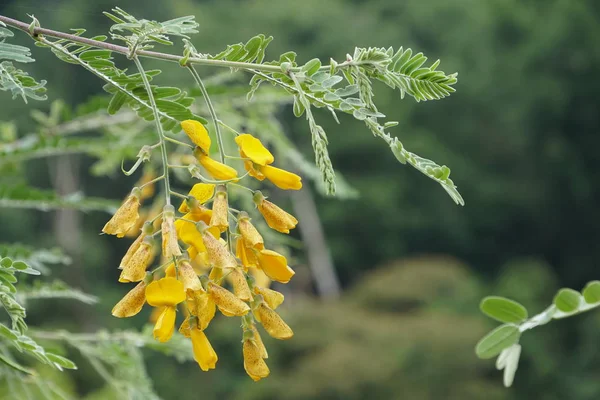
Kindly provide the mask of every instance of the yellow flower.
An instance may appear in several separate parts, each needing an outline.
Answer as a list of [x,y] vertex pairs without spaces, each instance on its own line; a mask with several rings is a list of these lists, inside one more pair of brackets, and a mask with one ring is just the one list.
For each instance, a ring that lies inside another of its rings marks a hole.
[[153,331],[153,337],[160,342],[165,342],[169,341],[172,336],[174,332],[174,327],[176,316],[176,307],[170,307],[164,306],[155,324]]
[[269,227],[279,232],[288,234],[291,229],[295,228],[298,222],[296,218],[269,201],[265,199],[265,198],[260,191],[256,191],[254,195],[254,200],[257,205],[258,209],[263,216]]
[[203,289],[198,290],[187,290],[187,304],[192,314],[198,317],[198,328],[202,330],[206,329],[214,317],[216,310],[216,305],[209,294]]
[[258,331],[256,327],[256,325],[252,324],[250,329],[252,330],[253,334],[253,339],[261,351],[262,358],[268,358],[268,353],[266,348]]
[[177,239],[177,233],[174,224],[174,207],[170,204],[164,206],[163,211],[163,219],[161,228],[162,234],[162,248],[163,254],[166,259],[171,259],[175,256],[180,256],[182,255]]
[[269,375],[270,371],[263,358],[263,354],[262,349],[258,346],[256,342],[250,339],[251,340],[244,340],[243,345],[244,368],[249,376],[255,381],[259,381],[260,379],[265,378]]
[[242,316],[248,313],[250,310],[249,306],[244,302],[238,298],[232,293],[213,282],[208,282],[208,292],[214,302],[222,313],[226,316]]
[[202,330],[195,328],[197,329],[190,329],[190,333],[193,349],[194,358],[203,371],[207,371],[215,368],[218,360],[218,356],[212,347],[206,336]]
[[267,165],[268,166],[261,167],[260,169],[263,175],[279,188],[283,190],[298,190],[302,188],[301,177],[295,174],[288,171],[271,166]]
[[233,168],[229,166],[212,159],[208,155],[202,154],[198,154],[198,160],[201,164],[213,178],[220,180],[233,180],[238,177],[237,171]]
[[[189,192],[188,196],[192,197],[196,200],[198,204],[203,204],[207,201],[213,196],[215,188],[215,184],[197,183],[192,188]],[[180,206],[178,211],[182,213],[186,213],[190,211],[190,210],[185,199]]]
[[[180,219],[175,222],[175,229],[180,240],[189,245],[194,247],[196,254],[190,254],[190,258],[193,259],[197,253],[202,253],[206,251],[201,233],[198,230],[195,223],[189,221],[203,222],[209,224],[212,212],[201,205],[197,210],[193,210],[186,214]],[[218,238],[220,233],[218,228],[209,228],[208,231]]]
[[283,340],[291,338],[293,336],[293,332],[289,326],[285,323],[277,313],[270,308],[267,304],[262,302],[254,312],[255,317],[263,326],[270,336],[274,337],[274,338]]
[[185,294],[182,283],[176,279],[171,277],[166,277],[151,283],[146,287],[146,299],[149,304],[154,307],[163,307],[163,310],[158,318],[153,331],[153,336],[161,342],[165,342],[170,339],[174,331],[174,326],[176,315],[176,305],[185,300]]
[[261,172],[260,168],[261,166],[252,162],[242,150],[240,150],[240,156],[244,159],[243,164],[244,162],[244,168],[248,171],[249,175],[255,178],[260,181],[262,181],[265,179],[265,175]]
[[203,290],[200,280],[197,275],[192,266],[189,262],[185,260],[181,260],[179,263],[178,268],[179,279],[183,285],[184,291],[193,290],[191,291],[199,290]]
[[132,192],[111,218],[105,225],[102,230],[103,233],[108,234],[115,235],[119,238],[122,238],[136,223],[139,217],[139,213],[138,212],[140,204],[139,199],[140,195],[140,191],[138,188],[134,188]]
[[249,287],[244,273],[240,267],[236,267],[230,271],[228,276],[232,283],[235,296],[244,301],[250,301],[252,298],[252,293]]
[[240,259],[245,269],[251,268],[255,268],[259,265],[255,255],[253,251],[245,246],[245,240],[241,237],[236,240],[236,257]]
[[264,249],[257,253],[258,262],[259,266],[270,279],[283,283],[287,283],[295,273],[287,264],[286,258],[282,255],[271,250]]
[[271,289],[259,287],[260,286],[254,286],[254,293],[262,295],[264,300],[271,309],[275,310],[278,306],[282,304],[284,300],[284,295],[281,293]]
[[154,255],[152,248],[151,237],[147,236],[142,242],[128,261],[127,264],[122,265],[122,270],[118,281],[124,283],[131,282],[140,282],[146,275],[146,267],[152,262]]
[[119,318],[132,317],[140,312],[146,300],[145,293],[146,283],[142,280],[120,300],[112,309],[112,315]]
[[271,281],[268,277],[261,269],[257,268],[253,268],[249,270],[250,274],[254,280],[254,284],[255,286],[264,287],[262,288],[267,287],[270,285]]
[[201,233],[203,242],[207,253],[209,262],[213,267],[226,269],[227,268],[232,268],[237,266],[237,262],[233,256],[229,251],[226,245],[221,243],[210,231],[210,229],[216,229],[213,227],[206,229]]
[[273,155],[262,144],[260,140],[249,134],[242,134],[234,138],[239,147],[241,152],[254,163],[263,166],[273,163],[274,159]]
[[130,261],[133,256],[140,246],[145,236],[141,233],[131,245],[122,259],[118,268],[119,269],[123,269],[125,265],[127,265]]
[[191,120],[186,120],[181,122],[181,126],[184,131],[193,143],[202,149],[206,153],[208,153],[211,144],[211,140],[206,129],[199,121]]
[[228,201],[227,194],[223,186],[221,186],[215,196],[213,203],[212,212],[212,216],[210,222],[210,226],[214,226],[219,228],[220,232],[226,231],[229,225],[228,218]]
[[247,213],[242,211],[238,216],[238,229],[243,239],[245,246],[254,248],[260,250],[264,248],[264,242],[263,238],[258,231],[253,225],[250,221],[250,219]]

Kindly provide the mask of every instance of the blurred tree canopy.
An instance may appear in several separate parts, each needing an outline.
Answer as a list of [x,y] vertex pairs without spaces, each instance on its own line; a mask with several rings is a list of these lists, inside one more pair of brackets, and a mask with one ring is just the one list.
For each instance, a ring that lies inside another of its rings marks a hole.
[[[342,59],[356,47],[369,45],[413,47],[442,60],[445,71],[460,71],[456,94],[447,100],[416,105],[376,86],[375,91],[384,113],[401,124],[392,131],[413,151],[452,167],[453,177],[468,205],[457,208],[435,184],[399,164],[384,144],[374,140],[362,125],[343,117],[339,126],[325,112],[318,115],[330,137],[332,161],[361,196],[341,203],[337,199],[317,198],[317,204],[340,279],[347,290],[340,301],[324,305],[304,295],[290,295],[294,303],[287,311],[297,336],[290,346],[274,346],[273,377],[256,385],[241,380],[244,371],[221,369],[201,377],[194,367],[153,356],[147,361],[157,389],[166,398],[173,392],[183,399],[221,397],[259,399],[331,399],[396,398],[497,399],[596,399],[600,391],[596,377],[600,364],[595,337],[600,330],[600,317],[592,315],[525,335],[526,351],[513,390],[501,389],[497,373],[474,356],[472,346],[488,326],[476,309],[479,297],[488,293],[510,296],[520,284],[532,295],[516,299],[540,311],[558,286],[580,287],[596,275],[600,185],[596,177],[599,163],[600,55],[600,3],[595,0],[460,0],[405,0],[201,1],[183,0],[119,1],[119,6],[150,19],[195,14],[201,26],[194,44],[201,51],[212,52],[231,42],[242,41],[258,33],[274,35],[273,55],[294,49],[305,62],[309,56]],[[85,27],[93,34],[104,33],[110,25],[100,14],[115,4],[111,2],[8,0],[0,5],[1,14],[24,19],[26,13],[34,13],[44,26],[59,29]],[[104,299],[117,300],[110,270],[124,249],[111,249],[107,239],[88,232],[98,231],[105,216],[89,215],[83,220],[86,227],[77,281]],[[47,79],[51,99],[62,98],[71,106],[100,92],[100,82],[73,66],[61,64],[39,50],[32,74]],[[2,211],[1,239],[52,243],[50,215]],[[32,316],[54,326],[117,327],[109,312],[112,303],[107,301],[90,314],[45,320],[43,306]],[[20,135],[34,126],[19,104],[4,100],[0,118],[17,122]],[[287,113],[281,119],[292,140],[309,150],[310,142],[304,122]],[[82,164],[80,180],[86,193],[102,192],[108,181],[89,176],[85,170],[91,161],[74,157]],[[224,360],[241,357],[225,346],[233,340],[232,327],[221,321],[217,350]],[[75,374],[81,393],[90,393],[100,385],[85,368]],[[50,185],[45,162],[32,162],[28,172],[41,187]],[[423,254],[452,255],[467,265],[444,257],[392,261]],[[173,84],[183,85],[183,74],[175,65],[168,75]],[[67,266],[55,273],[69,280],[72,275]]]

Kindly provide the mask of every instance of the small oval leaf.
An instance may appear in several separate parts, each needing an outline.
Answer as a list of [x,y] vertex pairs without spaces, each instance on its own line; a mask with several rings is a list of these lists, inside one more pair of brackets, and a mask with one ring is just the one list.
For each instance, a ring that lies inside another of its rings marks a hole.
[[600,302],[600,281],[590,281],[586,286],[583,291],[583,296],[586,302],[587,303],[591,304]]
[[580,293],[572,289],[567,288],[563,288],[558,292],[554,298],[553,302],[556,307],[561,311],[567,313],[577,310],[579,306],[581,301],[581,297]]
[[475,351],[478,357],[484,359],[492,358],[501,353],[505,349],[517,343],[518,343],[521,333],[516,325],[505,324],[493,330],[484,337],[477,343]]
[[504,323],[520,323],[528,318],[528,313],[525,307],[519,303],[506,298],[495,296],[490,296],[483,299],[480,305],[480,308],[482,312],[491,318]]

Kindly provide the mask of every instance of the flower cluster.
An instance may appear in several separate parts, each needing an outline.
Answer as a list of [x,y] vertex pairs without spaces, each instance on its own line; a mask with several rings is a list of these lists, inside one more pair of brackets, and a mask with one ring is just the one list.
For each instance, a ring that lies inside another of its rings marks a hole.
[[[269,288],[270,281],[288,283],[295,273],[288,265],[286,257],[266,247],[264,239],[252,222],[249,213],[230,208],[228,190],[230,184],[239,185],[240,178],[236,169],[210,157],[211,140],[205,127],[197,121],[188,120],[181,123],[183,129],[195,146],[193,153],[198,162],[213,179],[195,184],[177,209],[170,204],[171,193],[167,193],[162,209],[152,218],[145,221],[140,215],[141,202],[155,193],[150,185],[158,179],[147,173],[103,228],[104,233],[124,237],[140,232],[120,262],[119,282],[137,284],[113,307],[112,314],[117,317],[130,317],[139,313],[145,303],[155,308],[153,315],[155,340],[167,342],[174,333],[178,310],[184,316],[179,328],[180,333],[191,339],[194,358],[204,372],[216,367],[218,357],[205,333],[218,309],[225,317],[241,317],[244,369],[254,381],[269,376],[269,369],[265,361],[268,355],[256,325],[261,325],[270,336],[279,339],[290,339],[294,333],[275,310],[285,300],[282,294]],[[279,188],[286,190],[297,190],[303,187],[299,175],[272,166],[274,157],[260,140],[249,134],[238,134],[235,140],[248,175],[262,181],[266,178]],[[296,218],[268,200],[260,191],[252,191],[253,201],[269,227],[281,233],[289,233],[298,223]],[[162,238],[161,253],[163,262],[153,270],[148,270],[155,257],[155,237],[160,234]]]

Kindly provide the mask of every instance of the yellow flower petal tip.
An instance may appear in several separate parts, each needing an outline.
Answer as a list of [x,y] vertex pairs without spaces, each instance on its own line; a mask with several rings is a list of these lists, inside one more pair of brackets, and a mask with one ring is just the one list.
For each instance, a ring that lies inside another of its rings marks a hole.
[[287,260],[283,255],[271,250],[265,249],[260,251],[257,255],[259,266],[270,279],[283,283],[288,283],[295,273],[287,264]]
[[255,381],[268,377],[270,371],[263,358],[263,350],[252,340],[245,340],[243,344],[243,349],[244,367],[248,375]]
[[288,171],[267,165],[261,168],[261,171],[265,176],[270,181],[279,188],[283,190],[300,190],[302,187],[301,177],[295,174]]
[[146,297],[148,304],[155,307],[166,306],[171,306],[173,307],[179,303],[184,301],[186,297],[183,284],[175,278],[169,277],[165,277],[149,284],[146,288]]
[[220,180],[234,180],[238,175],[236,170],[230,166],[226,165],[214,160],[206,155],[199,155],[199,162],[213,178]]
[[140,312],[146,300],[145,293],[146,283],[143,281],[139,283],[131,290],[113,307],[112,311],[112,315],[116,317],[121,318],[132,317]]
[[261,192],[257,191],[254,195],[254,200],[260,213],[262,214],[269,227],[279,232],[289,234],[290,229],[294,229],[299,221],[294,216],[288,213],[273,203],[265,199]]
[[203,331],[196,329],[191,329],[190,333],[193,349],[194,358],[203,371],[207,371],[215,368],[218,360],[218,357]]
[[228,202],[227,193],[223,191],[219,191],[215,196],[213,203],[211,220],[210,221],[210,225],[218,228],[220,232],[226,231],[229,225],[228,208],[229,210]]
[[255,163],[262,166],[273,163],[274,159],[273,155],[270,152],[262,143],[260,140],[249,134],[242,134],[234,138],[239,147],[246,157],[251,159]]
[[139,217],[139,213],[138,211],[140,206],[139,195],[134,194],[130,194],[113,216],[105,225],[102,230],[103,233],[108,234],[115,235],[119,238],[124,237],[127,232],[135,225]]
[[172,336],[174,332],[174,328],[176,316],[176,311],[175,307],[169,306],[164,307],[161,313],[156,322],[155,326],[153,330],[153,334],[154,338],[160,342],[165,342],[169,341]]
[[264,303],[262,303],[256,311],[255,315],[272,338],[283,340],[290,339],[293,335],[293,331],[283,320],[279,315]]
[[[215,188],[215,184],[197,183],[192,188],[189,192],[188,195],[194,198],[199,204],[203,204],[212,198],[214,194]],[[178,211],[182,213],[186,213],[190,211],[190,210],[185,199],[180,206]]]
[[250,307],[248,305],[226,289],[218,285],[213,282],[209,282],[208,287],[208,292],[211,296],[212,299],[223,314],[227,316],[242,316],[246,314],[250,311]]
[[186,120],[181,122],[181,126],[184,131],[190,139],[195,145],[199,147],[208,155],[211,144],[211,140],[205,127],[199,121],[191,120]]

